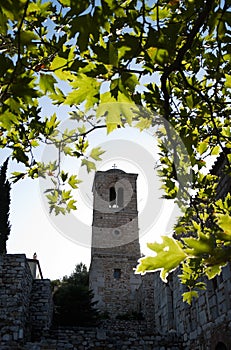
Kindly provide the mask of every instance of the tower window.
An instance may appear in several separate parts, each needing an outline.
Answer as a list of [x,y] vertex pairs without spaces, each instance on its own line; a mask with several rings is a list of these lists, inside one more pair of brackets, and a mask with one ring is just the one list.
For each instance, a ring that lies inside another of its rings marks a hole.
[[124,191],[122,187],[118,188],[118,190],[117,191],[113,185],[109,190],[109,207],[112,208],[122,208],[124,205]]
[[115,187],[110,187],[109,192],[109,199],[110,203],[109,207],[116,207],[116,192]]
[[121,278],[121,269],[117,269],[119,268],[115,269],[114,270],[114,275],[113,273],[114,278],[118,280],[119,279]]

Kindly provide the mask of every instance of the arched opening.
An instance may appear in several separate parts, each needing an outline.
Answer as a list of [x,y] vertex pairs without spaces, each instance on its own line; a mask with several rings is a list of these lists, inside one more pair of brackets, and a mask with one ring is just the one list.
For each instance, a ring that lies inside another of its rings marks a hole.
[[215,348],[215,350],[228,350],[226,346],[223,342],[218,342]]
[[124,204],[124,189],[121,187],[120,187],[117,189],[113,186],[109,188],[109,208],[123,208]]
[[121,186],[118,190],[118,202],[117,200],[118,207],[123,207],[124,205],[124,191],[122,187]]
[[109,192],[109,200],[110,204],[109,202],[109,207],[115,207],[116,205],[116,192],[115,187],[110,187]]

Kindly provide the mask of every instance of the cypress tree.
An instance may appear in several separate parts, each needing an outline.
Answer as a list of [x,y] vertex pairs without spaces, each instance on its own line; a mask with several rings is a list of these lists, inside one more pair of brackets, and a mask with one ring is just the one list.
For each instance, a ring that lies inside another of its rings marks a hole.
[[0,168],[0,254],[6,254],[6,242],[10,233],[11,226],[9,221],[10,201],[10,191],[11,187],[10,183],[7,179],[6,175],[8,164],[8,157],[7,159]]

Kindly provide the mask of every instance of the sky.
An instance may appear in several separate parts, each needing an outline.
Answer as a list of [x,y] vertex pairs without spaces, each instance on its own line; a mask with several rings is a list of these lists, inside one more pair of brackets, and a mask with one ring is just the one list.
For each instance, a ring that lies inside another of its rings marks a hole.
[[[32,180],[27,178],[12,185],[11,196],[11,208],[10,213],[11,231],[7,245],[7,254],[26,254],[27,258],[32,258],[35,251],[40,264],[44,278],[56,279],[70,274],[78,263],[82,262],[89,266],[91,254],[90,246],[91,242],[92,204],[93,200],[91,191],[95,172],[88,174],[78,160],[61,158],[62,167],[83,180],[75,194],[77,201],[77,211],[68,215],[55,216],[50,214],[44,192],[50,185],[50,180]],[[126,172],[138,174],[137,186],[139,231],[140,235],[141,251],[145,254],[149,253],[146,247],[146,243],[158,240],[161,235],[170,233],[179,211],[174,203],[161,199],[162,194],[160,190],[161,184],[156,174],[155,165],[158,159],[157,154],[156,138],[152,129],[141,132],[137,129],[129,127],[119,129],[107,136],[105,130],[99,130],[89,135],[90,149],[94,147],[101,147],[106,151],[102,157],[102,161],[97,163],[97,170],[106,171],[116,164],[117,168]],[[55,113],[62,122],[61,128],[73,128],[68,116],[70,109],[66,106],[53,106],[47,98],[43,97],[40,102],[42,108],[41,117],[49,117]],[[36,152],[37,159],[41,161],[53,161],[58,158],[52,147],[46,146],[40,146]],[[9,166],[9,175],[14,171],[21,171],[20,165],[10,161]],[[5,160],[9,153],[3,149],[0,154],[0,165]],[[155,74],[146,78],[141,84],[159,79]],[[68,91],[68,86],[61,87],[63,91]]]
[[[56,279],[70,274],[78,263],[82,262],[89,266],[91,253],[90,245],[91,241],[92,207],[92,187],[94,176],[94,171],[88,174],[85,168],[80,166],[80,162],[72,158],[68,160],[63,158],[61,162],[62,167],[68,170],[83,180],[75,194],[77,201],[77,211],[70,214],[57,216],[49,214],[49,209],[44,192],[50,185],[49,180],[34,180],[27,178],[12,185],[10,218],[11,226],[11,233],[7,242],[7,254],[26,254],[27,258],[32,258],[33,254],[36,252],[43,274],[44,278]],[[105,130],[100,129],[89,136],[90,149],[94,147],[100,147],[105,150],[101,162],[97,162],[97,170],[104,171],[111,169],[114,164],[120,169],[126,172],[138,174],[137,186],[139,231],[140,235],[141,251],[145,254],[152,253],[146,247],[146,243],[158,240],[160,236],[170,232],[176,217],[179,213],[175,204],[160,198],[162,194],[160,190],[161,183],[156,174],[155,163],[158,159],[157,152],[156,139],[153,135],[152,130],[142,132],[134,128],[128,127],[119,129],[108,135]],[[38,155],[41,160],[54,160],[56,156],[53,149],[45,145],[38,150]],[[66,110],[65,109],[66,120],[64,117],[62,127],[71,127]],[[9,173],[18,170],[18,165],[11,161],[9,167]],[[52,114],[49,106],[44,104],[43,113]],[[1,165],[6,155],[3,151],[0,158]],[[60,109],[58,113],[64,115],[64,110]]]
[[[77,176],[82,182],[74,193],[78,209],[70,214],[57,216],[49,213],[49,207],[44,192],[50,185],[50,180],[25,178],[12,185],[10,215],[11,231],[7,245],[7,254],[26,254],[27,258],[32,258],[35,251],[40,264],[44,278],[57,279],[71,274],[78,263],[82,262],[89,267],[91,255],[91,241],[93,202],[92,188],[95,172],[87,173],[86,167],[80,167],[80,159],[61,157],[61,168]],[[117,129],[108,135],[105,129],[100,129],[89,134],[89,154],[93,147],[101,147],[105,152],[102,156],[102,161],[96,163],[97,170],[104,171],[111,169],[115,164],[117,168],[129,173],[138,173],[137,184],[138,220],[141,249],[142,254],[149,255],[154,253],[146,247],[147,242],[161,241],[160,235],[170,235],[175,222],[181,213],[174,202],[162,198],[163,192],[160,188],[161,184],[160,179],[157,175],[155,166],[158,159],[157,137],[153,128],[140,132],[137,128],[131,127]],[[53,107],[46,99],[42,101],[42,114],[51,116],[55,111],[62,120],[60,129],[73,128],[73,122],[69,120],[67,107]],[[37,153],[37,159],[41,161],[54,161],[58,157],[53,147],[45,145],[38,148]],[[8,175],[21,169],[17,163],[10,161],[8,169]],[[6,150],[0,150],[0,165],[5,160],[8,154]]]
[[[78,263],[82,262],[89,266],[91,253],[90,249],[92,216],[92,186],[95,172],[88,174],[85,168],[81,167],[78,160],[61,158],[62,166],[83,180],[75,194],[77,201],[77,211],[69,215],[61,216],[50,215],[44,192],[50,185],[49,180],[32,180],[28,178],[20,181],[12,186],[11,195],[11,208],[10,212],[11,232],[7,245],[8,254],[24,254],[31,259],[36,251],[44,277],[52,279],[61,278],[65,275],[69,275]],[[141,251],[145,254],[152,253],[146,247],[146,243],[160,240],[160,235],[171,234],[173,225],[180,213],[174,201],[167,201],[160,197],[164,194],[160,190],[161,184],[155,169],[155,165],[158,160],[156,143],[157,139],[152,129],[141,132],[134,128],[129,127],[118,129],[107,136],[105,130],[99,130],[89,135],[90,149],[94,147],[101,147],[106,151],[102,157],[102,161],[97,163],[97,170],[105,171],[112,168],[114,164],[120,169],[126,172],[138,174],[137,189]],[[55,112],[62,121],[61,128],[72,127],[71,123],[68,118],[69,107],[52,106],[45,96],[40,102],[42,108],[41,117],[50,116]],[[47,146],[42,146],[36,151],[38,160],[47,161],[53,161],[58,158],[53,149]],[[20,166],[10,161],[9,168],[9,174],[14,171],[20,171]],[[9,154],[5,149],[0,151],[0,166]],[[159,80],[157,75],[152,75],[147,78],[141,84]]]

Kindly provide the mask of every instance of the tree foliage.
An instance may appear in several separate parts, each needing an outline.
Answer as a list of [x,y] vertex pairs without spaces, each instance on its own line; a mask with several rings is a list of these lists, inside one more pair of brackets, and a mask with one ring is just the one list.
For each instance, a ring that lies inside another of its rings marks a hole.
[[6,242],[10,233],[11,227],[9,219],[10,203],[10,192],[11,186],[6,174],[7,170],[8,163],[8,159],[7,159],[0,168],[0,254],[5,254],[6,252]]
[[[108,134],[118,127],[131,125],[142,130],[160,123],[156,115],[161,116],[165,122],[164,129],[159,130],[160,163],[159,170],[166,198],[175,198],[185,213],[175,228],[174,238],[164,239],[162,244],[151,246],[157,254],[157,260],[141,260],[138,270],[142,272],[157,269],[164,271],[164,277],[178,265],[182,267],[181,281],[192,291],[197,287],[198,279],[202,274],[212,278],[230,259],[230,196],[218,200],[216,194],[217,175],[205,174],[208,156],[223,154],[226,164],[225,171],[230,172],[231,155],[230,100],[231,87],[230,58],[231,13],[229,0],[127,0],[122,2],[114,0],[86,1],[61,0],[57,1],[20,0],[13,4],[12,0],[0,0],[0,14],[0,86],[0,147],[12,149],[12,158],[25,165],[25,172],[13,174],[15,181],[27,175],[33,178],[40,176],[51,176],[54,186],[47,194],[51,210],[57,214],[68,212],[76,207],[71,191],[79,185],[77,177],[62,170],[59,163],[42,164],[35,159],[34,150],[41,143],[54,144],[59,154],[82,159],[82,164],[88,171],[95,170],[95,161],[100,160],[102,149],[94,149],[86,157],[89,147],[86,136],[98,128],[106,128]],[[58,131],[59,121],[56,115],[41,118],[39,100],[45,94],[56,106],[67,105],[73,109],[71,117],[78,125],[75,130]],[[189,174],[176,137],[172,134],[170,124],[186,147],[191,166]],[[170,253],[174,263],[170,263]],[[164,259],[168,255],[166,267]],[[92,110],[96,111],[92,118]],[[181,258],[177,257],[179,250]]]
[[90,326],[95,324],[97,320],[98,316],[97,310],[94,308],[95,304],[92,300],[93,296],[92,292],[88,288],[89,276],[86,266],[81,263],[76,266],[75,270],[69,277],[65,276],[63,277],[62,281],[53,281],[53,286],[55,291],[53,296],[55,309],[54,316],[54,324],[61,326]]

